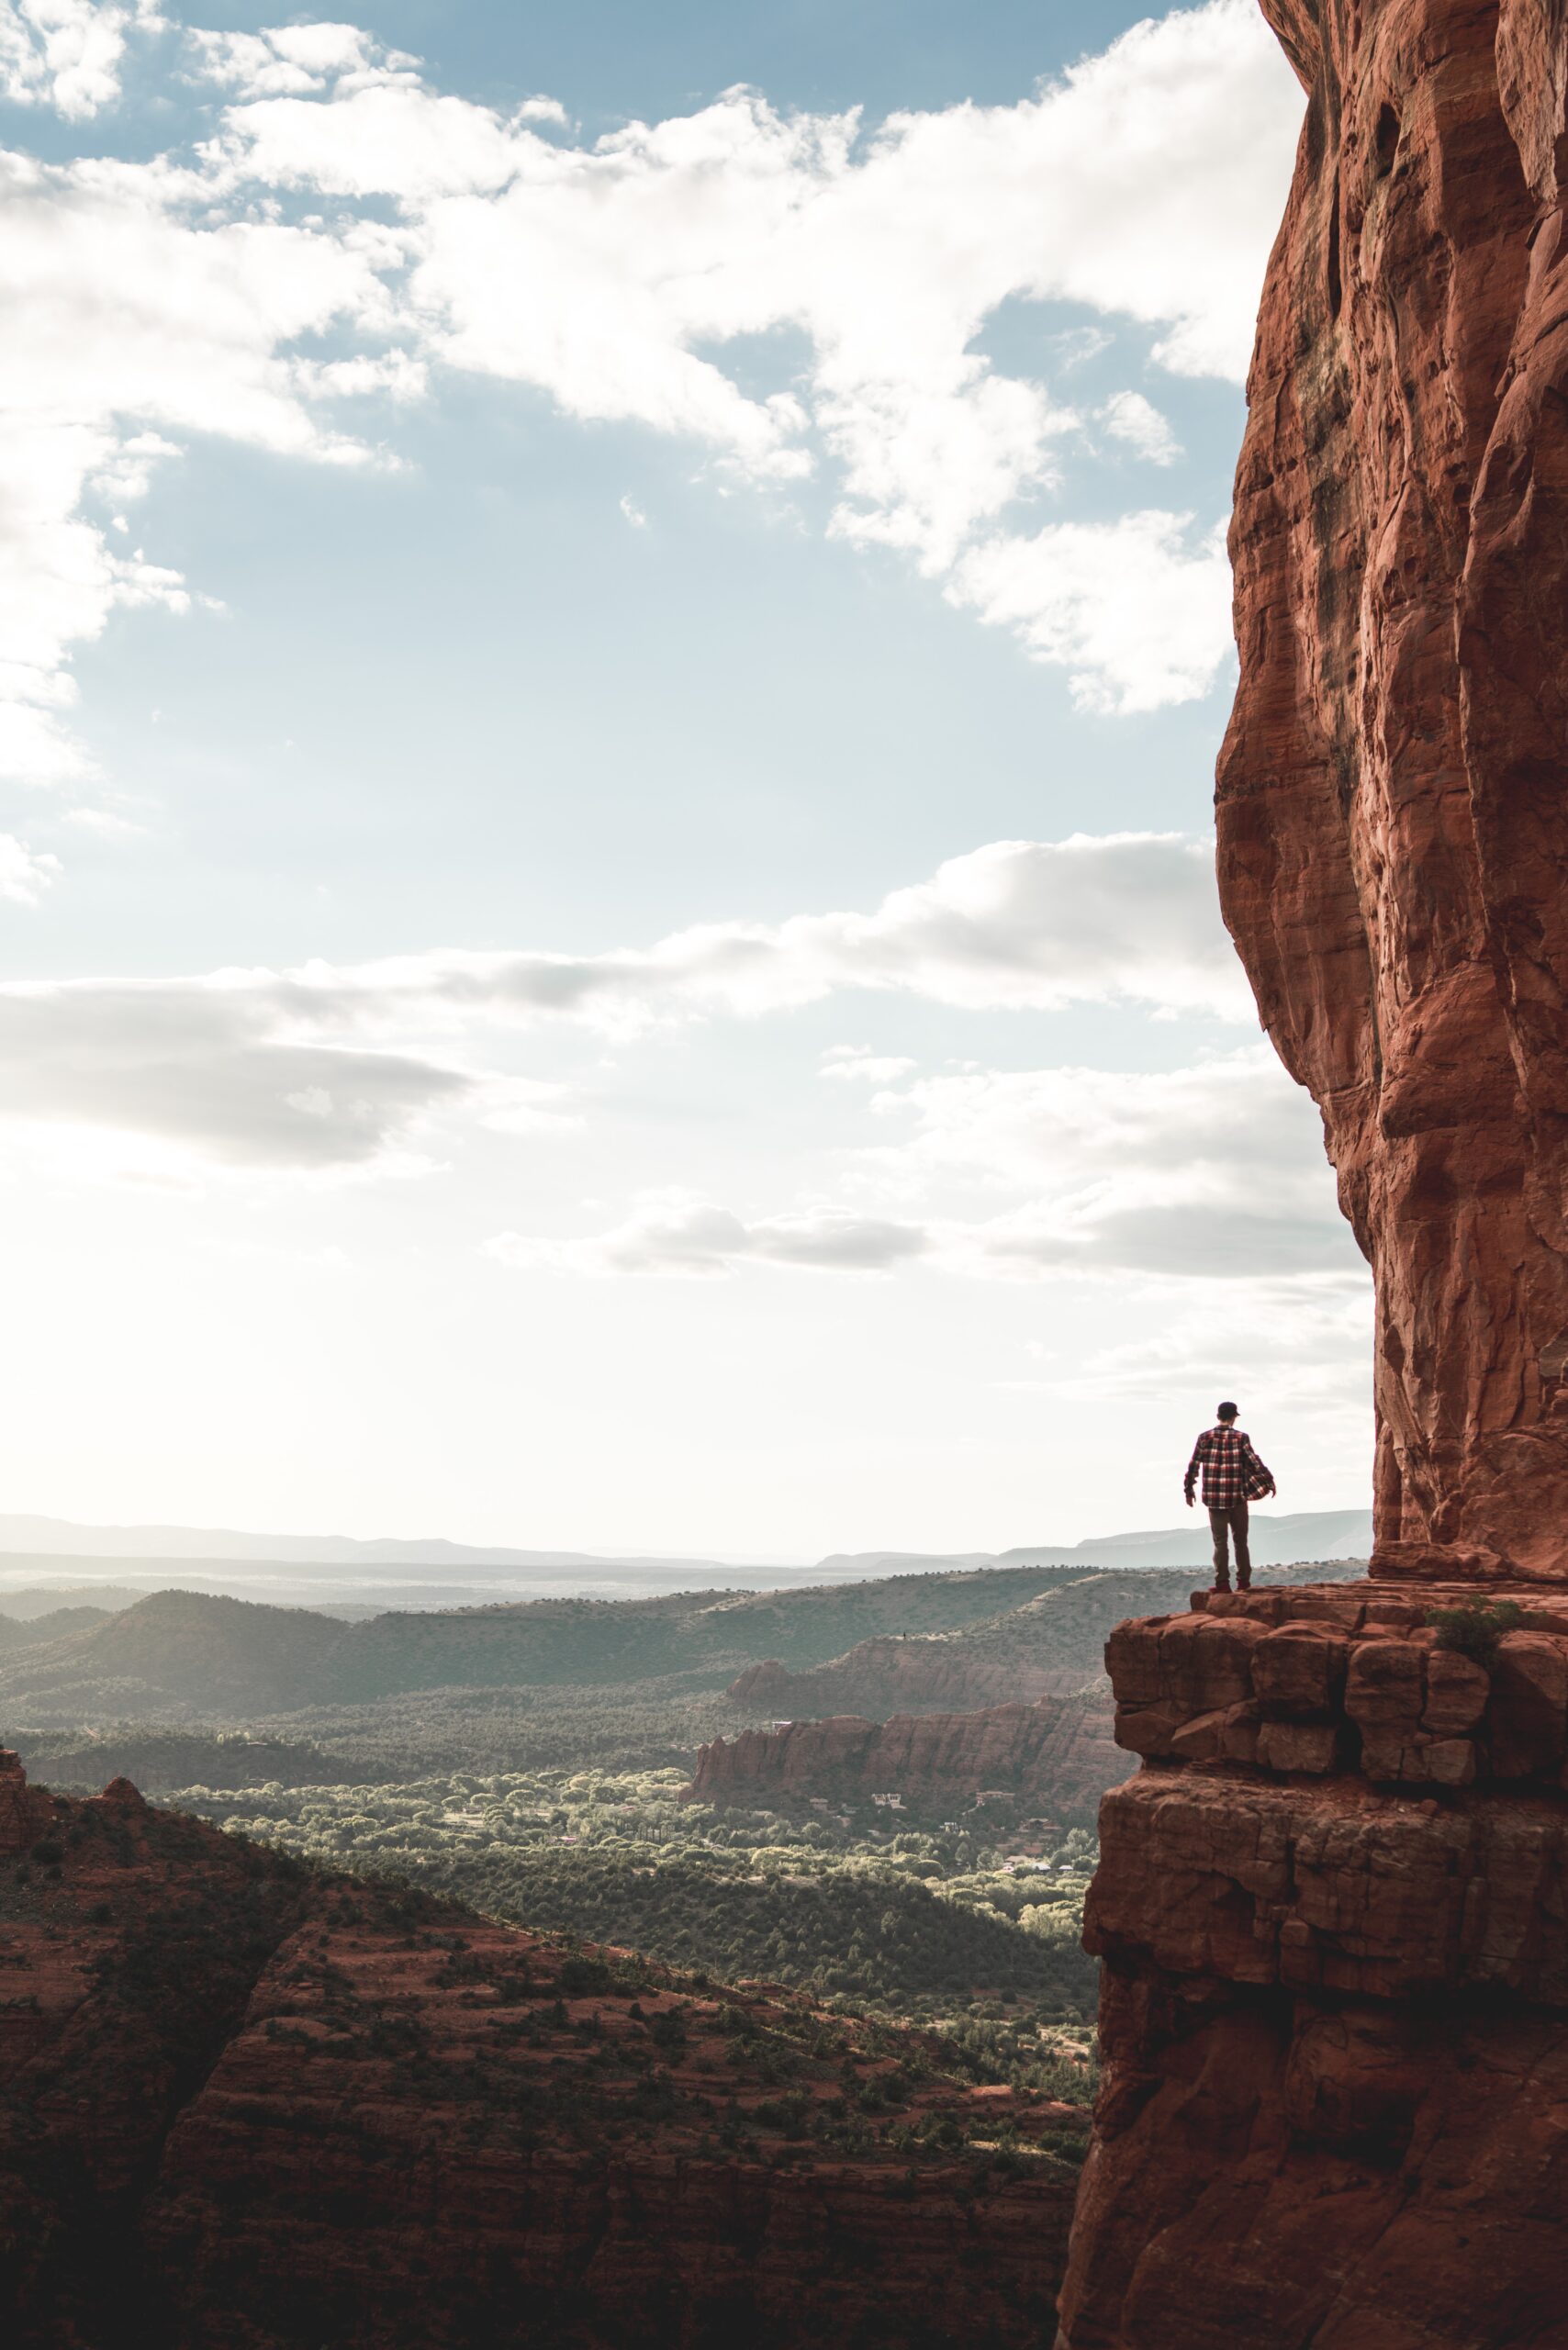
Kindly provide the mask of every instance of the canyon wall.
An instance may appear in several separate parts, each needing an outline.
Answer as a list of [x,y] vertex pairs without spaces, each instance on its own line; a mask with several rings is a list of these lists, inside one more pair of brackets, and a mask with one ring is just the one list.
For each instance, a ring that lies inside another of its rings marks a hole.
[[1568,305],[1558,170],[1565,73],[1563,10],[1540,0],[1263,0],[1308,96],[1297,172],[1263,296],[1231,536],[1241,678],[1217,780],[1222,903],[1275,1046],[1318,1102],[1345,1210],[1376,1273],[1376,1575],[1568,1577],[1568,828],[1562,797],[1568,724]]
[[880,1724],[855,1715],[791,1722],[772,1731],[751,1730],[702,1746],[689,1796],[718,1804],[764,1804],[781,1798],[861,1798],[892,1792],[923,1811],[968,1804],[982,1790],[1002,1792],[1034,1804],[1057,1825],[1072,1825],[1092,1813],[1102,1793],[1126,1777],[1134,1764],[1114,1741],[1109,1690],[1097,1686],[1065,1698],[1047,1697],[960,1714],[896,1715]]

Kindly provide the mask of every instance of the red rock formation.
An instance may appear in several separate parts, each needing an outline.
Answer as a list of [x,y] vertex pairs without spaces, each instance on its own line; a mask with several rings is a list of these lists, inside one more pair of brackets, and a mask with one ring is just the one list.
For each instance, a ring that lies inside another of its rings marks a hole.
[[721,1738],[701,1748],[689,1796],[714,1803],[764,1803],[781,1797],[862,1797],[891,1791],[922,1808],[968,1803],[980,1790],[1004,1791],[1034,1804],[1058,1821],[1070,1822],[1092,1808],[1105,1789],[1121,1782],[1132,1766],[1114,1739],[1109,1693],[1095,1689],[1065,1699],[1048,1698],[958,1715],[894,1716],[881,1725],[855,1716],[791,1723],[772,1732],[750,1730],[729,1741]]
[[1263,298],[1232,532],[1241,682],[1218,776],[1219,872],[1223,902],[1273,1043],[1319,1102],[1344,1206],[1376,1274],[1376,1575],[1568,1577],[1568,833],[1562,791],[1568,724],[1568,264],[1556,179],[1565,73],[1563,9],[1537,1],[1383,0],[1352,10],[1316,0],[1263,0],[1308,94],[1296,180]]
[[[1218,777],[1221,896],[1274,1043],[1319,1102],[1342,1197],[1378,1283],[1374,1582],[1195,1604],[1193,1615],[1124,1625],[1109,1644],[1120,1740],[1146,1759],[1137,1778],[1106,1796],[1085,1939],[1103,1957],[1103,2085],[1060,2307],[1063,2350],[1560,2350],[1568,2248],[1568,253],[1562,228],[1568,11],[1558,0],[1262,0],[1308,93],[1297,174],[1264,296],[1232,534],[1242,679]],[[1432,1603],[1507,1597],[1522,1611],[1490,1659],[1450,1652],[1424,1620]]]
[[[478,2344],[577,2350],[753,2342],[773,2350],[841,2339],[901,2350],[966,2338],[1025,2350],[1049,2323],[1076,2180],[1070,2153],[1082,2117],[1046,2099],[969,2086],[945,2069],[940,2042],[829,2016],[786,1994],[700,1987],[615,1953],[585,1954],[401,1889],[324,1875],[143,1802],[126,1782],[86,1803],[30,1791],[7,1761],[0,1786],[25,1831],[0,1861],[0,2330],[28,2350],[156,2342],[160,2350],[476,2350]],[[1008,2118],[1028,2153],[998,2170],[988,2150]]]

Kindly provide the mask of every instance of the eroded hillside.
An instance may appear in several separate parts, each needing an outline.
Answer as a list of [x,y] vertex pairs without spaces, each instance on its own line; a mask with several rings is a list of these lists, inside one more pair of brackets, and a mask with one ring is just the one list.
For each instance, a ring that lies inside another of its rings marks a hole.
[[1047,2098],[976,2087],[955,2073],[940,2041],[827,2015],[808,2001],[674,1976],[617,1953],[585,1953],[399,1889],[323,1874],[147,1805],[124,1784],[88,1802],[42,1795],[0,1757],[0,2295],[16,2339],[50,2350],[438,2350],[484,2343],[577,2345],[857,2341],[914,2350],[956,2337],[1028,2344],[1049,2322],[1074,2187],[1080,2115]]

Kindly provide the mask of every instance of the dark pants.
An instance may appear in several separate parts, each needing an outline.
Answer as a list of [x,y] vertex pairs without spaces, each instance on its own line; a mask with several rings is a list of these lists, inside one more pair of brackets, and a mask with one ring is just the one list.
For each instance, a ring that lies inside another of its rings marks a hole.
[[1229,1589],[1228,1539],[1234,1538],[1238,1584],[1240,1589],[1249,1589],[1251,1567],[1249,1542],[1249,1504],[1245,1498],[1223,1507],[1208,1507],[1214,1547],[1215,1587],[1221,1590]]

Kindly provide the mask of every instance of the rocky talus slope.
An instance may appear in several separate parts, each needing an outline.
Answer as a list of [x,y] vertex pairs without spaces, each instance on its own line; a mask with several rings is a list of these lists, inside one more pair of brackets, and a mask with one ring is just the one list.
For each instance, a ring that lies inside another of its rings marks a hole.
[[1048,2329],[1076,2181],[1073,2109],[952,2077],[935,2042],[818,2013],[806,2000],[671,1976],[615,1953],[583,1953],[399,1888],[328,1876],[145,1803],[127,1782],[81,1802],[30,1788],[14,1757],[0,1751],[0,2333],[33,2350],[473,2350],[492,2344],[580,2350],[855,2343],[921,2350],[959,2339],[1023,2350]]
[[1273,1043],[1319,1102],[1344,1207],[1377,1274],[1375,1572],[1568,1576],[1568,839],[1562,793],[1568,711],[1568,251],[1561,188],[1568,19],[1547,0],[1262,0],[1308,96],[1294,185],[1263,295],[1231,533],[1241,679],[1218,776],[1221,900]]
[[894,1716],[882,1724],[853,1716],[792,1722],[773,1731],[749,1730],[730,1740],[720,1738],[701,1747],[689,1792],[693,1798],[725,1805],[817,1796],[849,1798],[892,1792],[916,1809],[965,1804],[982,1791],[1000,1791],[1031,1803],[1058,1827],[1091,1821],[1101,1794],[1125,1778],[1134,1764],[1114,1740],[1109,1692],[1093,1687],[1062,1699],[1050,1697],[954,1715]]

